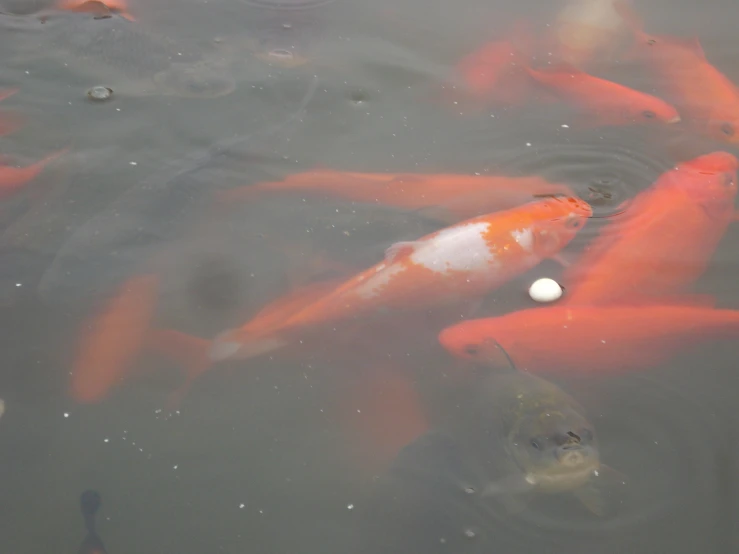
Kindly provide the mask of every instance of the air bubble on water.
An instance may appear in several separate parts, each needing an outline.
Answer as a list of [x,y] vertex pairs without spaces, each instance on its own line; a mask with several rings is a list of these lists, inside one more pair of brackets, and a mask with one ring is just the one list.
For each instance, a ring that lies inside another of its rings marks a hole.
[[70,414],[68,412],[64,412],[63,416],[64,418],[68,418]]
[[347,505],[347,509],[350,510],[352,510],[354,508],[354,504],[351,504],[351,503]]
[[466,537],[471,539],[476,537],[476,534],[474,530],[470,528],[466,528],[468,529],[465,529],[464,533]]

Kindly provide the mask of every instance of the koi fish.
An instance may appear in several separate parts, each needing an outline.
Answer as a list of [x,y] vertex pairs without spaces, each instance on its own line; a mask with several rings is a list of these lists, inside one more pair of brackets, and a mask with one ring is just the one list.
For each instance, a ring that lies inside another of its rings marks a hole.
[[517,208],[473,218],[423,237],[416,241],[396,243],[387,249],[385,260],[348,280],[324,297],[298,311],[281,323],[254,331],[253,323],[247,323],[243,328],[227,331],[216,338],[210,351],[210,358],[215,361],[233,358],[249,358],[285,347],[298,336],[317,326],[347,321],[389,310],[409,310],[442,306],[457,300],[479,297],[535,266],[545,258],[554,256],[571,241],[592,214],[591,206],[579,199],[557,197],[531,203]]
[[697,38],[685,39],[673,37],[650,35],[643,30],[643,22],[631,9],[626,1],[618,0],[615,5],[624,18],[631,26],[636,39],[638,52],[646,58],[660,85],[664,92],[685,118],[696,128],[714,139],[734,143],[739,142],[739,90],[736,85],[708,61]]
[[19,168],[8,165],[0,165],[0,199],[4,198],[13,194],[19,190],[29,181],[35,178],[45,167],[47,164],[69,151],[68,147],[49,154],[44,158],[28,166]]
[[563,305],[522,310],[497,317],[465,321],[442,331],[439,336],[440,344],[453,356],[472,361],[484,361],[489,358],[495,342],[501,346],[519,370],[537,372],[611,372],[640,370],[665,363],[687,348],[699,345],[713,339],[739,339],[739,310],[713,309],[704,302],[673,301],[662,304],[643,302],[632,305],[579,306]]
[[729,153],[718,151],[682,163],[661,175],[653,185],[635,197],[623,216],[604,228],[598,237],[589,244],[579,259],[566,270],[563,279],[569,291],[566,301],[570,305],[600,304],[637,296],[669,295],[681,292],[701,276],[729,225],[735,217],[734,203],[737,192],[737,171],[739,160]]
[[514,25],[513,31],[504,38],[486,43],[482,47],[466,56],[457,64],[456,71],[461,77],[469,93],[478,98],[497,101],[509,104],[520,100],[525,95],[527,88],[526,76],[522,71],[522,54],[519,45],[525,48],[532,42],[528,25],[523,22],[519,22]]
[[270,192],[325,193],[340,198],[361,202],[376,203],[414,210],[427,210],[429,214],[448,222],[461,220],[522,205],[540,196],[558,195],[573,196],[574,192],[566,184],[552,183],[538,176],[517,177],[452,174],[406,174],[345,172],[325,169],[290,175],[282,181],[266,182],[240,187],[221,193],[219,200],[223,202],[244,201]]
[[116,296],[112,298],[94,318],[87,322],[85,331],[80,342],[78,354],[73,366],[70,387],[70,394],[77,402],[92,403],[101,401],[118,381],[122,379],[144,345],[154,313],[159,286],[158,278],[149,274],[130,279],[123,284]]
[[110,17],[115,13],[131,21],[135,21],[134,17],[130,14],[127,2],[123,0],[58,0],[55,6],[57,10],[89,13],[94,14],[95,19]]
[[668,124],[680,122],[680,116],[675,108],[660,98],[641,92],[611,81],[590,75],[566,64],[561,64],[551,70],[541,71],[526,67],[527,73],[539,84],[545,87],[547,91],[581,111],[589,123],[600,125],[623,125],[658,122]]

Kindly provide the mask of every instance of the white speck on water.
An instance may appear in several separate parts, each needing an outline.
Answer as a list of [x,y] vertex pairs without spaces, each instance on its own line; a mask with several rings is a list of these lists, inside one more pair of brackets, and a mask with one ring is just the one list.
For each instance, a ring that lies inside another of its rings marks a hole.
[[243,504],[242,502],[239,506],[240,509],[243,509],[245,506],[244,502]]
[[476,536],[476,535],[475,531],[469,528],[467,529],[465,529],[464,533],[467,538],[475,538]]
[[596,477],[599,476],[599,472],[598,470],[594,470],[594,472],[593,472]]
[[561,127],[564,128],[569,128],[569,125],[565,124],[562,124]]
[[136,166],[137,164],[138,163],[134,161],[130,161],[129,164],[133,166]]
[[446,542],[446,538],[443,537],[439,539],[440,541],[440,543],[445,544]]
[[107,438],[105,438],[103,442],[105,443],[109,443],[109,439]]
[[532,145],[532,143],[528,142],[526,144],[527,147],[531,147]]
[[348,504],[347,507],[348,510],[352,510],[354,507],[354,505],[352,504]]
[[263,511],[263,510],[260,509],[259,512],[261,514],[265,513]]
[[63,414],[64,418],[68,418],[70,414],[67,412],[66,412]]
[[174,465],[173,468],[175,470],[179,469],[178,468],[178,465]]
[[15,287],[16,285],[16,287],[20,287],[23,285],[20,283],[16,283]]

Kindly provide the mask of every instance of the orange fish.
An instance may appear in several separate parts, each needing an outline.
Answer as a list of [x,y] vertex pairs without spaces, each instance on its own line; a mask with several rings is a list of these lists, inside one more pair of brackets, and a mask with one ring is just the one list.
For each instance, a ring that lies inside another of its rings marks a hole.
[[545,258],[554,256],[571,241],[592,214],[590,206],[581,199],[558,197],[531,203],[517,208],[473,218],[423,237],[417,241],[396,243],[387,249],[385,260],[348,280],[319,300],[306,306],[279,324],[256,330],[251,322],[242,328],[225,332],[215,339],[210,352],[211,359],[215,361],[233,358],[249,358],[282,348],[317,326],[340,323],[393,310],[426,309],[484,295],[519,274],[532,268]]
[[465,321],[441,331],[439,341],[453,356],[473,361],[484,362],[496,357],[492,345],[499,344],[510,357],[516,368],[522,371],[543,372],[615,372],[645,369],[668,361],[681,351],[713,339],[739,339],[739,310],[716,309],[708,306],[679,302],[660,304],[585,306],[560,305],[523,310],[497,317]]
[[124,0],[58,0],[55,6],[58,10],[91,13],[97,18],[109,17],[113,14],[117,14],[131,21],[135,21],[134,17],[129,13],[128,3]]
[[631,25],[637,41],[636,47],[641,56],[647,59],[660,87],[686,120],[699,130],[715,139],[734,143],[739,141],[739,90],[736,85],[707,60],[698,39],[683,39],[672,37],[647,35],[643,30],[643,25],[641,21],[624,1],[617,1],[616,5],[621,14]]
[[550,70],[540,71],[526,67],[526,71],[538,83],[544,86],[547,91],[580,111],[588,123],[596,125],[624,125],[657,122],[667,124],[680,122],[680,116],[675,108],[660,98],[630,88],[617,83],[590,75],[564,63]]
[[565,300],[570,304],[597,304],[628,299],[637,296],[671,295],[681,292],[701,276],[729,225],[735,217],[734,201],[737,193],[736,174],[739,162],[734,156],[725,152],[714,152],[682,163],[661,175],[653,185],[635,197],[623,215],[602,230],[600,236],[590,243],[578,261],[566,270],[563,280],[569,292]]
[[251,199],[261,194],[280,191],[302,193],[325,194],[354,201],[383,204],[408,209],[426,209],[445,221],[457,221],[496,211],[519,206],[540,196],[557,195],[573,196],[573,190],[565,184],[551,183],[538,176],[518,177],[451,174],[424,174],[363,173],[328,170],[316,170],[287,176],[283,181],[261,183],[237,188],[221,193],[219,201],[226,202]]
[[469,93],[478,98],[510,104],[519,103],[525,96],[528,86],[526,76],[523,70],[523,50],[528,50],[533,42],[528,24],[523,22],[517,22],[512,31],[504,38],[486,43],[482,47],[463,58],[456,66],[456,71],[461,77]]
[[52,153],[41,160],[28,166],[18,168],[8,165],[0,165],[0,199],[11,195],[23,187],[29,181],[36,177],[45,167],[49,163],[70,150],[65,148]]
[[133,278],[124,283],[115,297],[106,304],[101,312],[88,322],[80,344],[80,349],[74,364],[71,378],[70,391],[72,397],[79,402],[88,403],[98,402],[105,398],[112,387],[125,376],[144,345],[156,305],[159,285],[158,278],[152,275],[145,275]]

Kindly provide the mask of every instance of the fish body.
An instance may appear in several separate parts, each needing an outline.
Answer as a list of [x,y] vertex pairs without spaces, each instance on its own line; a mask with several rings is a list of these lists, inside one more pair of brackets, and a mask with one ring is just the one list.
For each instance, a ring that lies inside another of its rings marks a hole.
[[736,173],[739,162],[732,154],[718,151],[684,162],[662,174],[653,185],[635,197],[624,214],[603,229],[598,237],[589,244],[579,259],[565,271],[563,281],[569,290],[565,300],[568,304],[601,304],[641,296],[673,295],[683,291],[697,280],[704,271],[735,214],[734,202],[737,191]]
[[651,35],[644,31],[642,22],[623,0],[616,2],[616,6],[631,26],[636,40],[636,52],[647,62],[657,81],[659,87],[685,118],[689,122],[699,130],[717,140],[733,143],[739,142],[739,88],[717,68],[708,61],[697,38],[688,39],[675,37]]
[[438,208],[438,216],[447,211],[452,219],[461,220],[500,210],[516,207],[533,200],[538,196],[553,195],[573,196],[574,192],[565,184],[549,182],[538,176],[519,177],[453,174],[373,173],[348,172],[324,169],[290,175],[282,181],[260,183],[232,189],[221,194],[220,201],[225,202],[248,200],[269,193],[286,192],[324,194],[355,201],[379,204],[414,210],[419,209]]
[[680,116],[676,108],[659,98],[623,85],[582,72],[569,65],[562,64],[551,70],[543,71],[526,68],[529,75],[539,84],[544,86],[549,92],[578,109],[595,124],[622,125],[659,122],[667,124],[680,122]]
[[440,333],[439,341],[453,356],[472,361],[485,359],[489,351],[488,341],[494,341],[501,346],[520,370],[536,372],[574,372],[597,373],[641,370],[666,362],[685,349],[713,339],[737,339],[739,335],[739,311],[713,308],[709,306],[674,302],[670,304],[646,303],[632,305],[576,306],[562,305],[517,311],[498,317],[469,320],[450,327]]
[[417,241],[397,243],[387,250],[385,260],[349,279],[321,299],[306,306],[278,324],[253,332],[253,327],[249,322],[241,329],[229,331],[216,338],[211,351],[211,359],[218,360],[233,357],[250,357],[283,347],[289,342],[289,335],[313,327],[385,312],[389,310],[409,310],[442,306],[452,302],[481,296],[535,266],[545,258],[556,255],[578,232],[592,213],[591,207],[579,199],[559,197],[535,202],[513,209],[473,218],[423,237]]
[[68,152],[68,147],[54,152],[42,159],[30,165],[21,168],[0,164],[0,199],[10,196],[16,192],[41,173],[46,166],[48,164],[62,155]]
[[80,496],[80,506],[87,532],[86,536],[78,550],[78,554],[107,554],[106,549],[101,539],[96,532],[95,516],[101,505],[101,498],[99,492],[92,490],[87,490]]
[[555,384],[526,372],[513,369],[512,363],[500,346],[491,344],[490,356],[506,356],[504,360],[472,385],[464,394],[463,409],[454,412],[440,427],[443,433],[457,441],[469,462],[470,474],[460,483],[468,490],[480,491],[481,497],[497,496],[511,512],[521,511],[533,493],[555,494],[568,492],[576,495],[588,509],[602,516],[605,510],[605,501],[599,488],[604,476],[599,475],[602,469],[596,431],[579,403]]

